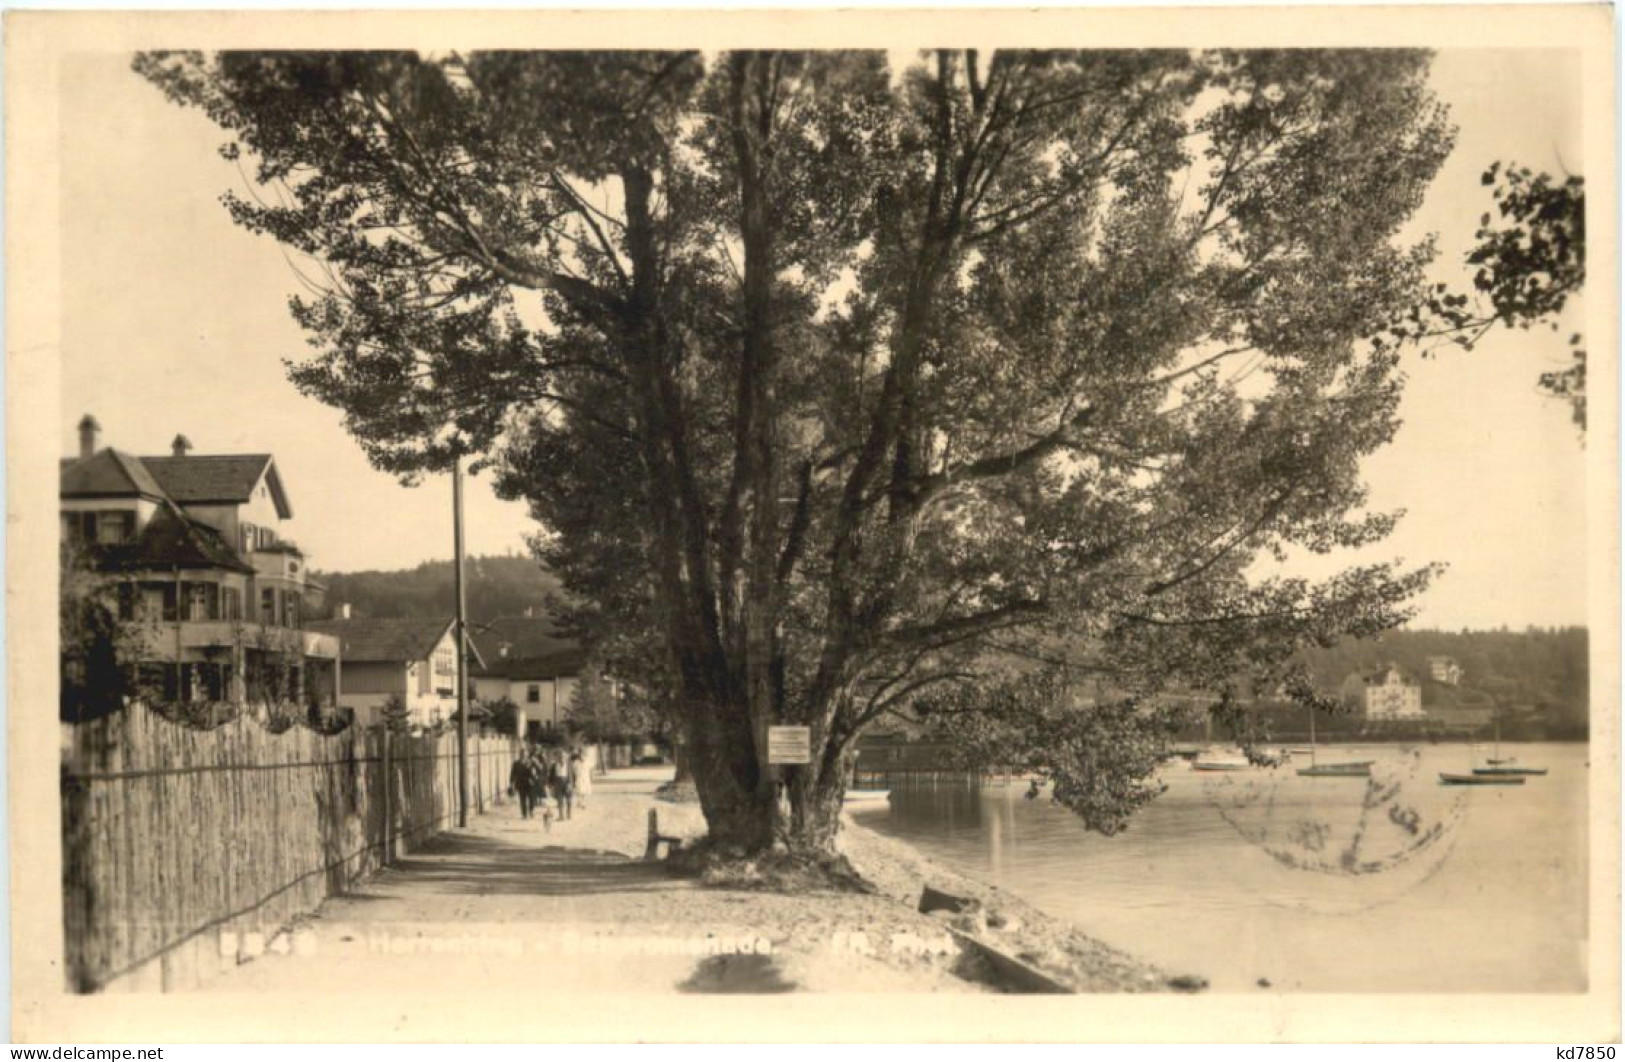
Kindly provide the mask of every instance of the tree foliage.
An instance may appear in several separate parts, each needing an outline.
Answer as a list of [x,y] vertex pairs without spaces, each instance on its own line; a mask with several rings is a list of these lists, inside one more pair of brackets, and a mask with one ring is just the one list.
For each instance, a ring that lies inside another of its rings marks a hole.
[[[1420,339],[1442,334],[1469,351],[1497,325],[1524,330],[1541,326],[1560,331],[1559,317],[1571,298],[1582,293],[1586,271],[1584,178],[1574,175],[1560,181],[1516,165],[1496,162],[1482,174],[1482,185],[1491,186],[1495,212],[1483,214],[1475,238],[1479,241],[1466,256],[1477,298],[1449,291],[1447,285],[1437,285],[1433,297],[1393,331],[1395,339]],[[1581,333],[1569,336],[1571,366],[1540,374],[1541,389],[1570,402],[1575,423],[1583,430],[1586,423],[1586,354]]]
[[143,681],[139,664],[146,638],[139,622],[119,618],[119,584],[96,571],[95,560],[81,544],[66,541],[62,544],[59,568],[59,641],[60,679],[59,714],[62,721],[87,721],[122,709],[130,698],[150,697],[151,689]]
[[[372,618],[427,616],[446,612],[454,591],[454,575],[450,561],[426,561],[414,568],[390,571],[312,572],[312,578],[325,586],[325,597],[330,606],[349,603],[356,615]],[[475,626],[501,617],[520,616],[528,609],[539,615],[547,614],[560,591],[559,581],[528,556],[471,556],[464,565],[468,620]]]
[[[228,133],[227,155],[252,157],[259,191],[226,199],[236,220],[309,256],[311,292],[291,302],[315,352],[289,369],[300,389],[338,408],[375,463],[409,478],[474,454],[543,525],[542,558],[581,602],[581,624],[614,633],[659,684],[662,709],[680,723],[712,835],[741,848],[828,852],[858,733],[932,694],[989,721],[1042,711],[1027,740],[1052,749],[1058,787],[1103,828],[1141,800],[1149,762],[1144,704],[1170,682],[1226,700],[1237,681],[1274,681],[1299,647],[1395,626],[1431,572],[1375,564],[1320,583],[1264,572],[1257,561],[1377,542],[1396,516],[1367,510],[1358,464],[1393,436],[1401,378],[1377,332],[1422,300],[1430,247],[1397,241],[1453,138],[1426,85],[1427,56],[1393,51],[938,51],[896,70],[883,53],[254,53],[142,55],[136,67],[179,103],[199,107]],[[765,762],[766,726],[807,724],[815,760],[778,778]],[[1086,705],[1056,672],[1103,681],[1114,695]],[[1032,660],[1034,647],[1060,644],[1057,659]]]

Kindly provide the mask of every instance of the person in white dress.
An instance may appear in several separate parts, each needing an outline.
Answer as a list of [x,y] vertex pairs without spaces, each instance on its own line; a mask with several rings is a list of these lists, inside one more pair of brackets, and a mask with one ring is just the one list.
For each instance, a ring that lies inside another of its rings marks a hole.
[[569,763],[569,774],[576,806],[584,809],[592,790],[591,768],[579,750],[572,753]]

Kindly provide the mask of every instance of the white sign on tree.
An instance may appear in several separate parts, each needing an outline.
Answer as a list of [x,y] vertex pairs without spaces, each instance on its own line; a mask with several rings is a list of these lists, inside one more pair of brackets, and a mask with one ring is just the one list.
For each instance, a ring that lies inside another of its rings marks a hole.
[[781,764],[810,764],[810,726],[769,726],[768,731],[768,761],[770,765]]

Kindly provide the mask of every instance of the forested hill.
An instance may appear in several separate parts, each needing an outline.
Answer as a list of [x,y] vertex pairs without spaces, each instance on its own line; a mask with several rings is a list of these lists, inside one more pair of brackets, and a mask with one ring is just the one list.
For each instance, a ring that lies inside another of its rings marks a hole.
[[[325,585],[328,609],[335,611],[340,604],[350,603],[353,615],[380,618],[443,614],[449,617],[454,609],[454,578],[451,561],[430,561],[411,569],[392,571],[316,572],[314,578]],[[531,558],[520,556],[470,557],[465,563],[467,609],[470,623],[483,623],[500,616],[522,615],[527,607],[535,609],[538,616],[546,611],[548,594],[559,591],[559,581]]]
[[[1542,709],[1560,729],[1584,728],[1588,717],[1588,631],[1581,627],[1549,629],[1460,631],[1404,630],[1389,632],[1379,641],[1348,640],[1331,649],[1311,651],[1305,657],[1319,687],[1333,691],[1351,674],[1371,671],[1392,662],[1423,682],[1424,704]],[[1460,686],[1451,687],[1430,680],[1428,657],[1452,657],[1463,670]]]

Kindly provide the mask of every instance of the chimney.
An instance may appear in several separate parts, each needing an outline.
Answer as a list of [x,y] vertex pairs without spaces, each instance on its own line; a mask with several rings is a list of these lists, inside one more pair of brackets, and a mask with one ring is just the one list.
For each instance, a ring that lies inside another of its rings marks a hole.
[[87,413],[78,424],[80,444],[80,460],[93,456],[97,449],[98,436],[101,426],[91,414]]
[[347,603],[340,603],[337,607],[336,614],[336,618],[343,620],[349,620],[351,617],[351,604]]
[[172,443],[172,453],[174,457],[184,457],[194,446],[184,434],[177,434]]

